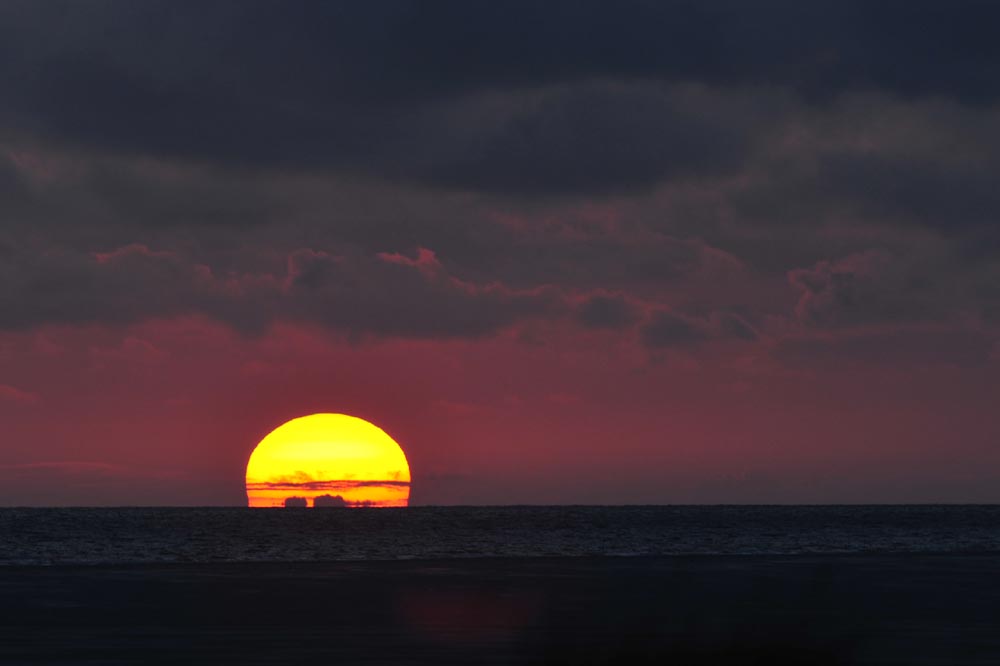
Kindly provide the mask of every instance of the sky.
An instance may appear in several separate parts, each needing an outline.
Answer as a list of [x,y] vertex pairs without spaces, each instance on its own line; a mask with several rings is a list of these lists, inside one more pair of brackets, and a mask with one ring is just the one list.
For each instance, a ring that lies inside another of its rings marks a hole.
[[412,504],[1000,502],[1000,60],[1000,4],[984,1],[563,1],[330,3],[6,0],[0,3],[0,505],[241,505],[246,461],[260,438],[289,418],[319,412],[351,413],[380,425],[403,446],[412,469]]

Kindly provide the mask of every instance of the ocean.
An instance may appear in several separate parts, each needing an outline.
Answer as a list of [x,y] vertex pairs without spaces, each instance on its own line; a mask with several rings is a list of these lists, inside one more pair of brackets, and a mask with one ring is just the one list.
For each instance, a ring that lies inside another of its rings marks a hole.
[[958,666],[1000,663],[1000,506],[718,506],[582,507],[415,507],[402,509],[112,508],[108,509],[0,509],[0,664],[135,663],[290,664],[587,664],[784,665]]
[[798,555],[853,554],[1000,554],[1000,506],[917,505],[913,506],[690,506],[414,507],[398,509],[109,508],[0,508],[0,565],[69,565],[190,563],[382,561],[481,558]]

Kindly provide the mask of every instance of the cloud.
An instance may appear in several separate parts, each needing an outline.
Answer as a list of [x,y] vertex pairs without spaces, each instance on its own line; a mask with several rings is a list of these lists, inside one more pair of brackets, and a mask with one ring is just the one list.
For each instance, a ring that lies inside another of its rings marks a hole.
[[741,316],[737,314],[729,312],[713,312],[710,318],[710,325],[711,329],[717,337],[725,339],[736,339],[746,341],[753,341],[758,339],[759,335],[754,326]]
[[327,495],[316,496],[313,500],[313,507],[318,508],[327,508],[346,507],[350,505],[341,495]]
[[[335,253],[301,248],[287,255],[283,271],[239,272],[217,270],[174,251],[153,250],[138,243],[103,252],[84,253],[67,250],[38,253],[14,248],[0,259],[0,329],[20,330],[53,324],[97,324],[126,325],[146,320],[201,315],[222,321],[246,335],[258,335],[276,322],[297,322],[360,338],[474,339],[492,335],[513,326],[534,321],[570,319],[587,328],[626,330],[641,320],[649,306],[625,294],[602,290],[573,292],[552,286],[514,288],[497,281],[477,282],[460,279],[450,272],[431,249],[418,248],[414,255],[382,252],[370,255],[354,247],[344,247]],[[707,339],[755,339],[756,330],[744,317],[721,309],[699,318],[657,309],[642,326],[643,339],[649,347],[692,343]],[[151,342],[134,336],[113,347],[93,348],[90,355],[100,364],[117,360],[160,362],[167,354]]]
[[[638,225],[634,228],[623,227],[614,217],[624,215],[611,205],[608,211],[596,213],[597,218],[607,216],[610,220],[590,220],[595,213],[589,210],[561,209],[542,214],[507,217],[500,224],[509,227],[498,231],[487,221],[482,221],[462,239],[462,247],[448,255],[448,264],[457,271],[483,279],[497,279],[522,287],[541,284],[576,287],[583,290],[630,291],[641,285],[661,285],[680,282],[703,275],[738,275],[741,270],[741,262],[730,254],[697,238],[681,238],[662,233],[651,232]],[[488,235],[489,247],[482,247],[478,235]]]
[[0,328],[15,329],[54,323],[129,323],[146,319],[198,313],[218,318],[247,333],[254,333],[278,319],[317,324],[355,335],[437,338],[481,337],[522,320],[557,315],[564,308],[560,294],[552,289],[514,290],[497,283],[473,284],[450,276],[428,250],[413,261],[399,255],[369,256],[353,250],[336,255],[310,250],[295,251],[288,259],[286,273],[218,274],[175,253],[154,251],[142,245],[130,245],[110,252],[89,254],[64,252],[35,255],[23,252],[0,258]]
[[195,227],[225,230],[256,227],[276,218],[288,219],[294,213],[293,196],[280,179],[270,179],[256,174],[152,157],[115,155],[97,151],[82,152],[58,143],[44,144],[0,136],[0,204],[9,224],[51,229],[63,226],[78,226],[82,222],[121,234],[125,229],[181,229]]
[[492,97],[452,105],[441,124],[419,133],[433,138],[433,145],[422,148],[426,159],[415,165],[414,177],[427,183],[473,190],[525,196],[581,194],[592,195],[648,188],[663,180],[692,178],[729,171],[739,165],[748,148],[749,136],[745,130],[746,118],[705,106],[681,91],[654,86],[590,83],[531,93],[508,93],[500,103]]
[[868,251],[851,255],[836,261],[821,261],[810,269],[796,269],[789,273],[789,282],[801,292],[795,311],[798,320],[807,325],[822,327],[836,327],[884,322],[902,322],[938,319],[950,305],[934,278],[935,274],[914,260],[904,261],[882,251]]
[[0,384],[0,402],[6,402],[24,405],[29,405],[37,403],[40,397],[35,393],[4,384]]
[[641,313],[638,307],[621,295],[615,294],[595,294],[587,298],[578,306],[577,317],[582,324],[589,328],[623,328],[631,325],[639,319]]
[[747,220],[820,227],[831,222],[843,227],[853,224],[926,228],[951,235],[986,231],[994,222],[999,197],[988,176],[999,167],[1000,119],[991,107],[969,106],[950,99],[902,99],[879,91],[844,95],[821,105],[805,105],[787,99],[784,105],[775,105],[776,117],[770,128],[772,140],[749,158],[743,177],[726,195],[731,207]]
[[329,490],[334,491],[368,487],[403,487],[411,485],[409,481],[387,480],[361,480],[342,479],[338,480],[317,480],[296,482],[291,480],[247,483],[247,489],[292,490],[298,489],[315,490]]
[[758,338],[757,330],[741,316],[730,312],[720,311],[713,312],[706,318],[692,316],[669,310],[655,310],[640,328],[642,342],[650,349],[691,346],[711,340],[754,341]]
[[709,336],[707,331],[703,324],[695,319],[670,311],[663,310],[654,313],[644,325],[641,331],[643,343],[649,347],[657,348],[690,345],[707,340]]
[[198,12],[169,2],[145,2],[140,9],[115,0],[84,8],[71,2],[5,3],[0,12],[0,83],[4,90],[0,118],[11,133],[93,150],[251,167],[317,169],[524,195],[634,190],[667,178],[717,173],[741,162],[746,137],[740,113],[699,113],[676,102],[669,89],[687,86],[742,89],[779,88],[816,104],[853,92],[881,92],[894,97],[953,98],[967,104],[989,104],[1000,92],[993,70],[1000,62],[1000,50],[985,27],[996,23],[1000,11],[990,3],[946,7],[930,1],[880,4],[827,0],[802,6],[780,0],[745,7],[721,0],[707,3],[507,3],[500,9],[449,1],[430,6],[409,1],[340,7],[312,6],[290,12],[261,1],[220,2]]
[[37,254],[22,251],[0,258],[0,275],[4,278],[0,293],[0,328],[15,329],[50,323],[127,323],[154,316],[170,316],[200,311],[227,311],[227,303],[239,298],[224,281],[216,278],[207,267],[194,264],[171,252],[155,252],[142,245],[129,245],[107,253],[88,254],[70,251],[54,251]]
[[67,477],[102,477],[130,475],[132,471],[125,467],[108,463],[85,461],[49,461],[47,462],[40,462],[0,465],[0,477],[15,478],[53,475]]
[[370,332],[389,336],[439,338],[458,337],[479,337],[493,333],[519,320],[549,316],[563,308],[559,295],[553,289],[513,290],[499,284],[473,284],[454,278],[445,272],[432,254],[425,252],[415,260],[405,260],[397,255],[383,255],[372,259],[356,254],[333,255],[311,251],[302,251],[290,256],[286,292],[292,317],[362,334]]

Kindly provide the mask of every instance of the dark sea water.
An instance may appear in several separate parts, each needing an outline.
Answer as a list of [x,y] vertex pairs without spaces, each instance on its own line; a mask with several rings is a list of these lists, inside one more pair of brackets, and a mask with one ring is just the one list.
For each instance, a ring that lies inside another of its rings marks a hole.
[[746,555],[952,553],[1000,553],[1000,506],[695,506],[686,507],[416,507],[404,509],[351,509],[253,510],[241,508],[0,509],[0,565],[117,564],[181,562],[281,562],[573,556]]

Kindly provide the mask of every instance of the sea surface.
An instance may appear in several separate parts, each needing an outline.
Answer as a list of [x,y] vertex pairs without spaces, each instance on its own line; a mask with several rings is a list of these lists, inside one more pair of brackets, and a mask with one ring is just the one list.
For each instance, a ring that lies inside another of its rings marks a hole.
[[157,563],[377,561],[390,560],[502,557],[708,555],[745,555],[951,553],[1000,553],[1000,506],[726,506],[570,507],[415,507],[400,509],[84,508],[60,509],[0,508],[0,565],[130,564]]

